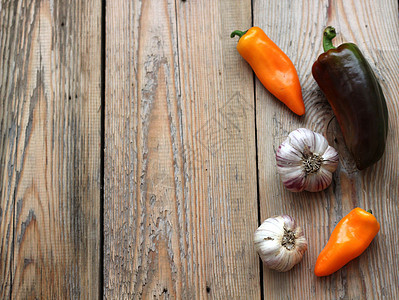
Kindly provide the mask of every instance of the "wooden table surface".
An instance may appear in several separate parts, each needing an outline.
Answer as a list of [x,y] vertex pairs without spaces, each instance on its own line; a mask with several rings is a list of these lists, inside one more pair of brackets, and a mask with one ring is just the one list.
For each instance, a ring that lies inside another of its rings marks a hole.
[[[399,24],[397,0],[239,0],[208,1],[204,0],[92,0],[84,1],[64,0],[0,0],[0,299],[27,299],[184,299],[399,299],[399,293],[399,170],[398,152],[399,144]],[[361,172],[357,170],[344,145],[340,131],[331,109],[311,75],[311,66],[322,51],[322,31],[327,24],[335,26],[338,33],[335,44],[350,41],[358,45],[376,72],[386,96],[389,113],[389,132],[385,154],[377,164]],[[330,187],[319,193],[292,193],[287,191],[276,174],[275,151],[291,130],[305,127],[324,134],[340,154],[340,164]],[[265,90],[236,49],[237,40],[228,36],[234,29],[246,30],[253,25],[260,26],[288,55],[297,67],[307,111],[305,117],[297,117]],[[381,230],[365,253],[331,276],[318,278],[312,273],[316,259],[337,222],[355,206],[371,208],[381,224]],[[309,246],[302,262],[287,273],[278,273],[263,267],[253,245],[253,234],[260,222],[282,212],[294,216],[308,238]]]

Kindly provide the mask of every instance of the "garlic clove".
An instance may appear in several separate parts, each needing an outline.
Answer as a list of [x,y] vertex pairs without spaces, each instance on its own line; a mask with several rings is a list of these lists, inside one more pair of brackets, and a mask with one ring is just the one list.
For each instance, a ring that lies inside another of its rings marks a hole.
[[[294,231],[297,227],[297,226],[296,222],[294,218],[288,215],[283,215],[280,217],[282,217],[284,224],[285,228],[288,230]],[[301,229],[299,228],[299,226],[297,230]]]
[[326,139],[321,135],[310,130],[305,128],[300,128],[290,133],[289,137],[291,146],[296,149],[302,155],[303,151],[306,147],[312,152],[319,153],[323,153],[326,149],[328,147],[328,143]]
[[295,263],[292,263],[296,260],[296,255],[291,253],[287,250],[283,248],[280,248],[277,255],[269,261],[268,266],[271,269],[277,270],[283,272],[285,272],[292,268]]
[[307,242],[300,227],[296,225],[295,221],[291,216],[286,215],[269,218],[263,222],[254,235],[254,241],[256,249],[265,265],[270,268],[282,272],[290,270],[295,264],[299,263],[302,258],[304,253],[307,249]]
[[275,255],[273,254],[277,251],[279,251],[280,245],[277,238],[272,239],[269,237],[270,238],[269,240],[265,240],[257,241],[255,242],[261,243],[259,247],[259,252],[260,250],[263,254],[264,255]]
[[309,130],[310,132],[313,136],[314,143],[313,148],[311,151],[315,153],[321,154],[325,152],[328,147],[329,147],[328,142],[324,136],[320,134]]
[[295,192],[299,192],[304,190],[305,185],[306,181],[306,176],[305,176],[302,164],[296,167],[291,167],[284,170],[278,169],[282,167],[277,166],[278,170],[278,171],[281,175],[281,180],[288,190]]
[[328,147],[325,152],[324,151],[323,158],[324,162],[322,167],[330,172],[334,172],[337,169],[339,160],[338,152],[333,148],[334,147],[329,146]]
[[[302,165],[301,160],[303,156],[302,152],[298,150],[289,143],[282,143],[279,147],[277,154],[276,153],[278,163],[283,167],[299,166]],[[283,154],[285,155],[283,156],[279,156]]]
[[324,168],[321,168],[317,174],[311,174],[307,176],[306,177],[304,185],[306,187],[305,190],[311,192],[317,192],[323,190],[329,186],[332,180],[332,173]]

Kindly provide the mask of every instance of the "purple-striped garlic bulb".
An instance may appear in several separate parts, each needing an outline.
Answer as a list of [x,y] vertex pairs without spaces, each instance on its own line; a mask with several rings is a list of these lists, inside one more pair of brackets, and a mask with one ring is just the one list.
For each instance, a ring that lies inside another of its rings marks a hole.
[[303,256],[307,249],[307,241],[300,226],[297,226],[295,220],[291,216],[285,215],[281,216],[277,216],[266,219],[255,232],[254,237],[254,241],[255,247],[264,264],[269,268],[282,272],[285,272],[289,270],[295,265],[301,261]]
[[337,151],[332,147],[328,145],[328,141],[320,134],[304,128],[300,128],[290,133],[288,137],[279,147],[276,154],[277,166],[277,170],[285,187],[289,190],[295,192],[307,191],[316,192],[323,190],[331,184],[332,180],[332,174],[337,168],[339,159]]

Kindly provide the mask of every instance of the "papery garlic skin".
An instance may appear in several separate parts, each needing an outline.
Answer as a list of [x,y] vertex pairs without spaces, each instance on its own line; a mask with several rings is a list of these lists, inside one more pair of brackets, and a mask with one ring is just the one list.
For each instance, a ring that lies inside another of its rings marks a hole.
[[290,133],[288,137],[279,147],[276,154],[277,170],[281,178],[283,183],[288,190],[295,192],[300,192],[304,190],[312,192],[317,192],[325,189],[332,183],[332,173],[337,169],[339,158],[338,153],[333,147],[329,146],[327,140],[321,135],[305,128],[300,128]]
[[282,272],[290,270],[293,266],[301,261],[303,256],[307,249],[307,241],[300,226],[297,226],[294,218],[287,215],[283,215],[270,218],[264,221],[254,234],[254,241],[255,247],[264,264],[269,268]]

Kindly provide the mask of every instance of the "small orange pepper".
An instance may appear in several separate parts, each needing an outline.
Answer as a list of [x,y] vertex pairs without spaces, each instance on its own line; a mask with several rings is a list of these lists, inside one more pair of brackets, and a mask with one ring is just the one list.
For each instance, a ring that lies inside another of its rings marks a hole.
[[250,65],[258,78],[267,90],[270,92],[296,114],[302,116],[305,112],[305,110],[300,83],[295,67],[287,55],[265,34],[263,30],[258,27],[253,27],[245,32],[237,30],[231,33],[232,38],[237,35],[240,37],[239,41],[237,45],[237,49],[240,54]]
[[360,208],[355,208],[338,223],[333,231],[327,244],[318,256],[314,271],[316,276],[327,276],[337,271],[350,261],[363,253],[380,230],[380,225],[377,220],[371,213]]

